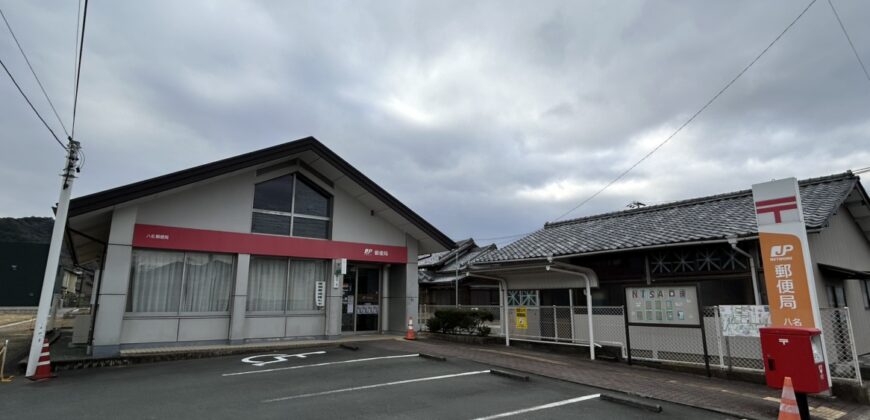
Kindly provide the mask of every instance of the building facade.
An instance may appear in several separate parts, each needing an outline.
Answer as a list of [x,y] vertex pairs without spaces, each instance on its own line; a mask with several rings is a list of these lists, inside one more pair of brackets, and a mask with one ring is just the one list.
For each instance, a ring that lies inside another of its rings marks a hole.
[[91,342],[94,356],[117,354],[124,348],[176,344],[237,343],[265,340],[335,337],[346,334],[404,331],[409,316],[415,316],[418,303],[417,254],[437,252],[454,247],[450,239],[315,139],[310,137],[72,200],[70,208],[69,235],[79,261],[99,261],[101,268],[96,275]]
[[[701,305],[767,304],[751,190],[736,192],[586,217],[548,224],[542,229],[500,249],[487,253],[472,261],[468,278],[500,278],[506,283],[508,305],[539,307],[584,303],[583,288],[572,284],[570,278],[582,278],[583,274],[596,277],[590,298],[592,306],[622,306],[626,304],[626,288],[663,285],[697,285]],[[858,177],[849,172],[799,182],[819,303],[821,308],[848,307],[857,354],[870,353],[870,200]],[[577,276],[563,277],[570,270],[577,271]]]

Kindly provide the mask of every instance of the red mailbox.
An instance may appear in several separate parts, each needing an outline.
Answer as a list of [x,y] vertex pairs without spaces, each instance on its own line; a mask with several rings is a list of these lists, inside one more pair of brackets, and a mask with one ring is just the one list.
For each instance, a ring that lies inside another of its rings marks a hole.
[[783,387],[784,377],[791,377],[796,393],[818,393],[828,390],[828,375],[824,361],[821,339],[821,331],[814,328],[790,327],[761,327],[760,332],[762,352],[767,383],[768,387],[779,389]]

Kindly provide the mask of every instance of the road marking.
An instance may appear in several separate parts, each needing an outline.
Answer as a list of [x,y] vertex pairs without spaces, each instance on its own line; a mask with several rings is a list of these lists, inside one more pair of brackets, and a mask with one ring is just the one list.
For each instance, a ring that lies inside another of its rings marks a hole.
[[531,356],[510,352],[501,351],[489,349],[475,349],[479,351],[494,353],[533,360],[538,361],[554,364],[563,365],[568,365],[565,363],[549,359]]
[[[288,361],[288,358],[297,358],[304,359],[311,355],[325,354],[327,351],[317,351],[313,352],[292,354],[270,354],[251,356],[242,359],[241,362],[253,364],[253,366],[261,367],[268,364]],[[270,356],[273,360],[262,361],[253,359]]]
[[33,321],[33,318],[26,320],[7,324],[0,326],[0,329],[17,325]]
[[460,373],[412,379],[363,386],[311,393],[271,399],[262,401],[264,403],[283,401],[295,399],[327,395],[345,392],[355,391],[390,386],[406,384],[410,383],[437,380],[488,373],[491,371],[487,370],[483,370],[481,371],[472,371]]
[[592,399],[599,398],[601,394],[594,394],[570,399],[551,403],[528,408],[509,412],[502,413],[490,416],[477,418],[473,420],[487,420],[512,416],[520,414],[552,408],[560,406],[584,401]]
[[328,362],[304,365],[293,366],[278,368],[239,372],[222,374],[224,377],[250,374],[263,373],[287,370],[334,365],[339,364],[343,364],[364,362],[378,360],[395,359],[402,358],[419,357],[419,354],[408,354],[406,355],[400,355],[376,357],[368,358],[347,360],[332,362]]

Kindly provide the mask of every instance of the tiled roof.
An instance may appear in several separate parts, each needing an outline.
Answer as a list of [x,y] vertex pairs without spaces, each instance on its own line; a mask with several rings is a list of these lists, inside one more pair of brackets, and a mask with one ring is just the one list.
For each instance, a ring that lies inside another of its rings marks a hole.
[[[748,236],[757,234],[757,229],[751,190],[745,190],[736,192],[675,202],[671,203],[597,215],[547,224],[542,229],[504,247],[475,259],[472,264],[490,263],[601,251],[628,249],[652,245],[673,244],[723,238],[729,235]],[[799,182],[805,221],[808,229],[824,228],[830,218],[852,191],[859,179],[850,172],[825,177],[804,180]]]

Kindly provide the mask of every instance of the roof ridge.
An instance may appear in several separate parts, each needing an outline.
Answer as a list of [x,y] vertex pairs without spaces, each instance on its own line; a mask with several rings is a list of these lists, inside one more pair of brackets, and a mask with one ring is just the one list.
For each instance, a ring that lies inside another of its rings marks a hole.
[[[736,191],[680,200],[632,209],[622,210],[603,213],[555,222],[548,222],[544,224],[544,229],[584,222],[620,216],[649,213],[669,208],[673,208],[742,197],[752,193],[752,189],[745,189]],[[818,184],[836,180],[852,178],[858,178],[849,170],[844,172],[818,177],[804,179],[798,181],[799,187]]]

